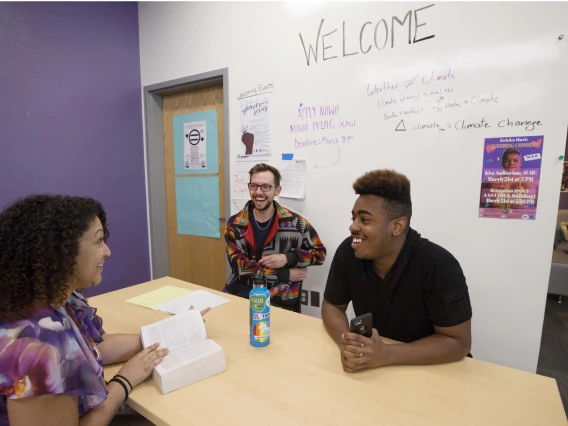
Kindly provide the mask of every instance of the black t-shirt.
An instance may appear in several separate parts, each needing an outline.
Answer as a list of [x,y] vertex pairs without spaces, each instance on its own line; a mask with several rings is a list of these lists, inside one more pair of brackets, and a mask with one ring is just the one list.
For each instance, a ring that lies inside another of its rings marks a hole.
[[254,216],[253,210],[254,209],[250,208],[250,216],[253,227],[255,239],[256,248],[255,253],[257,261],[261,259],[264,246],[272,228],[272,223],[276,218],[276,210],[272,217],[268,221],[264,222],[257,222]]
[[421,237],[413,231],[416,235],[415,245],[405,260],[401,260],[405,246],[391,269],[382,280],[375,271],[372,261],[357,259],[351,246],[352,237],[346,238],[336,251],[329,274],[323,298],[336,306],[347,304],[352,301],[356,316],[369,312],[373,314],[373,327],[384,337],[407,343],[435,334],[433,326],[446,327],[458,325],[470,319],[472,312],[466,281],[458,261],[445,249]]

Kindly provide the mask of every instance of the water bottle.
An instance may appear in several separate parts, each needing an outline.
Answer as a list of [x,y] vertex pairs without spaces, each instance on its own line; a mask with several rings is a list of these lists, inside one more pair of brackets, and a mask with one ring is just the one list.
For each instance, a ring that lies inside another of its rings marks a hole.
[[270,293],[267,287],[267,282],[264,270],[262,269],[252,277],[252,289],[249,294],[250,310],[250,344],[257,347],[262,347],[267,346],[270,342]]

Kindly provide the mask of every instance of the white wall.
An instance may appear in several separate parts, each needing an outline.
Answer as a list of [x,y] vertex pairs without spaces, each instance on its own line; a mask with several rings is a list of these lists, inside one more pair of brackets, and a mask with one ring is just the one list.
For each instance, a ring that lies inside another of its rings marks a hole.
[[[222,68],[229,67],[231,170],[236,170],[235,155],[241,148],[238,94],[262,84],[273,83],[271,124],[274,166],[282,152],[291,152],[310,161],[308,189],[305,201],[280,200],[287,206],[303,214],[313,223],[330,252],[325,266],[311,269],[306,288],[322,291],[335,249],[347,235],[353,200],[352,181],[366,170],[387,167],[403,172],[411,179],[414,210],[412,226],[424,236],[450,250],[460,262],[468,280],[473,307],[473,355],[478,358],[534,372],[538,357],[562,165],[557,156],[563,154],[567,123],[565,100],[568,93],[564,78],[568,63],[566,39],[558,40],[559,33],[568,34],[565,22],[568,11],[567,3],[438,3],[418,16],[427,25],[418,29],[419,35],[434,34],[436,38],[408,45],[403,27],[396,29],[395,48],[373,49],[368,54],[342,57],[342,21],[346,22],[347,51],[357,50],[361,25],[368,21],[374,26],[383,17],[391,30],[393,14],[402,19],[408,11],[418,9],[431,3],[332,3],[328,4],[216,3],[139,3],[142,85],[149,85]],[[545,135],[537,219],[533,221],[486,219],[477,217],[484,137]],[[453,86],[459,96],[499,94],[500,104],[435,115],[428,107],[420,118],[409,118],[406,122],[453,121],[461,117],[472,121],[489,120],[493,128],[448,132],[394,132],[395,121],[385,119],[374,98],[366,95],[367,84],[400,79],[413,73],[442,72],[451,68],[458,77]],[[296,149],[288,125],[298,123],[297,110],[300,102],[306,105],[339,104],[343,119],[357,118],[353,144],[341,148],[341,160],[334,166],[338,147]],[[319,60],[308,67],[298,33],[302,33],[305,42],[313,44],[322,18],[326,19],[323,32],[338,31],[326,38],[328,56],[339,55],[337,59],[326,61]],[[494,123],[504,118],[541,120],[545,125],[530,132],[522,128],[501,129]],[[319,316],[317,308],[303,308],[303,312]],[[365,33],[364,38],[372,43],[372,31]]]

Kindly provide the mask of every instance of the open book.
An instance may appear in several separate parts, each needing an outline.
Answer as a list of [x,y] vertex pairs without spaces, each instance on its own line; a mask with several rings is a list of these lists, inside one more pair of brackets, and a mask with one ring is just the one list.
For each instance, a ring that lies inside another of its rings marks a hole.
[[153,371],[153,377],[163,394],[170,392],[225,371],[226,367],[224,351],[216,342],[207,338],[204,323],[199,311],[193,309],[149,325],[141,327],[141,338],[144,349],[159,341],[161,348],[167,348],[171,351]]

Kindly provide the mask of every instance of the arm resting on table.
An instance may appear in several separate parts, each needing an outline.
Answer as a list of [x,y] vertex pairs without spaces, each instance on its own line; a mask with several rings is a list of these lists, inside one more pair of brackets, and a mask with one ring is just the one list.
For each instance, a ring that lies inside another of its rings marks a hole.
[[440,327],[434,326],[435,334],[413,342],[409,343],[386,345],[387,350],[387,354],[384,365],[417,365],[438,364],[456,361],[460,360],[467,356],[471,348],[471,319],[461,324],[450,327]]
[[342,343],[341,335],[349,331],[349,327],[346,314],[348,304],[342,305],[334,305],[323,298],[322,307],[322,319],[327,332],[339,347],[341,347]]
[[103,365],[108,365],[125,362],[131,359],[135,355],[143,350],[141,339],[139,334],[110,334],[106,333],[102,336],[104,340],[98,346],[103,358]]

